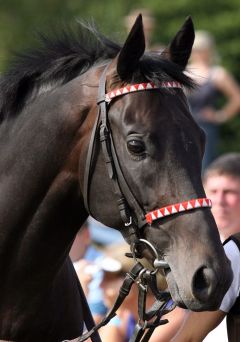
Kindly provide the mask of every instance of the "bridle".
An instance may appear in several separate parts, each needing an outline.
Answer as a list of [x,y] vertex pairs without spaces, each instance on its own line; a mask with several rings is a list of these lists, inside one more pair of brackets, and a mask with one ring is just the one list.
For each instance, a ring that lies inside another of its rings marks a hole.
[[[114,98],[139,91],[143,91],[156,90],[160,88],[182,88],[181,84],[175,81],[163,82],[158,86],[151,82],[142,83],[126,86],[106,93],[106,77],[108,66],[106,66],[100,78],[97,104],[99,107],[98,113],[91,136],[87,155],[84,179],[84,201],[86,209],[91,216],[91,211],[89,205],[89,198],[90,178],[95,140],[98,132],[105,161],[109,177],[113,184],[120,215],[126,229],[123,229],[122,233],[130,243],[131,247],[131,255],[135,260],[135,264],[131,271],[127,273],[118,297],[114,306],[100,324],[94,327],[86,334],[80,337],[79,341],[84,341],[97,331],[101,327],[109,322],[111,318],[115,316],[117,310],[130,291],[132,284],[137,281],[139,285],[139,314],[140,320],[136,326],[135,333],[131,341],[148,341],[155,327],[166,322],[161,320],[162,313],[171,311],[174,307],[174,304],[170,305],[170,309],[166,307],[170,300],[170,293],[157,290],[156,281],[156,273],[159,268],[169,268],[168,264],[163,260],[159,258],[157,251],[151,243],[141,238],[140,230],[148,224],[151,225],[153,221],[185,211],[201,208],[207,208],[211,207],[211,201],[206,198],[191,199],[180,203],[173,204],[147,212],[141,206],[128,185],[121,168],[114,144],[110,124],[108,118],[108,106]],[[154,269],[151,271],[145,268],[138,260],[139,254],[137,251],[137,245],[142,244],[149,247],[155,259],[153,263]],[[148,284],[157,299],[153,306],[154,308],[147,311],[145,310],[146,295]],[[144,335],[146,328],[149,331]],[[154,321],[148,322],[155,317]],[[98,342],[98,337],[95,336]]]
[[126,86],[106,93],[106,77],[108,66],[107,64],[100,78],[97,103],[99,107],[98,113],[91,136],[87,155],[84,179],[84,201],[85,207],[91,216],[91,210],[89,204],[89,198],[90,178],[93,155],[94,147],[98,130],[100,135],[100,141],[109,177],[114,187],[115,196],[122,221],[127,229],[123,229],[122,233],[126,237],[127,235],[129,243],[135,243],[140,237],[139,233],[143,227],[155,220],[185,211],[201,208],[211,207],[211,201],[206,198],[194,199],[160,208],[155,209],[150,212],[146,212],[140,204],[130,188],[122,171],[114,144],[110,125],[108,117],[108,109],[111,102],[114,98],[135,92],[142,91],[156,90],[162,88],[182,88],[181,83],[174,81],[166,81],[157,86],[151,82],[142,83]]

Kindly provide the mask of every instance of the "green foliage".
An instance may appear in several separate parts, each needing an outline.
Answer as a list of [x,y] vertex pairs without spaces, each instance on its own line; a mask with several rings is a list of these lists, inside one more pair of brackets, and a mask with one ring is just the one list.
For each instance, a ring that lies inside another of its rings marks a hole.
[[219,147],[219,153],[224,153],[229,151],[238,152],[240,151],[240,116],[237,116],[226,124],[221,127],[220,134],[221,137]]
[[[126,29],[123,23],[123,17],[128,14],[130,10],[138,8],[149,8],[153,13],[156,20],[156,26],[152,40],[153,44],[167,44],[182,24],[187,15],[191,15],[194,21],[196,29],[206,29],[213,33],[216,39],[218,51],[221,58],[221,63],[240,81],[239,65],[240,57],[240,41],[239,37],[240,27],[240,11],[239,0],[216,0],[212,1],[206,0],[197,1],[193,0],[147,0],[137,0],[133,1],[127,0],[116,1],[108,0],[40,0],[0,0],[0,70],[4,70],[9,61],[12,51],[18,51],[33,44],[36,31],[48,31],[51,26],[61,25],[65,22],[72,22],[77,19],[94,20],[103,33],[115,37],[119,40],[123,40],[126,35]],[[240,150],[240,118],[238,117],[222,127],[222,137],[220,147],[220,152],[230,150]]]

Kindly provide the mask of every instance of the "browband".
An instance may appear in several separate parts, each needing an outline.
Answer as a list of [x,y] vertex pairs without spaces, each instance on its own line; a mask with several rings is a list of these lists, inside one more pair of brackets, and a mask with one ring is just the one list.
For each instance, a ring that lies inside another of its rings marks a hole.
[[129,93],[140,91],[156,89],[165,88],[182,88],[182,86],[179,82],[175,81],[164,81],[157,85],[156,85],[152,82],[141,83],[132,85],[128,85],[124,87],[108,92],[105,96],[105,100],[108,104],[112,99],[118,96],[120,96]]

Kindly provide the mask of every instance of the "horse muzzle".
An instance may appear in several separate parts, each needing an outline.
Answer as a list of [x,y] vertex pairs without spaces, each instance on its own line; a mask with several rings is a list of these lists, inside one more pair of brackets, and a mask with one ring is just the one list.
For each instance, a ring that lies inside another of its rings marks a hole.
[[230,267],[228,269],[229,274],[221,274],[221,270],[217,272],[209,266],[203,265],[198,268],[192,275],[192,280],[188,288],[188,284],[180,280],[185,278],[183,277],[175,277],[173,272],[170,267],[165,270],[166,279],[168,284],[169,290],[171,294],[173,299],[178,306],[189,309],[193,311],[210,311],[217,310],[221,304],[223,298],[231,283],[232,279],[232,271]]

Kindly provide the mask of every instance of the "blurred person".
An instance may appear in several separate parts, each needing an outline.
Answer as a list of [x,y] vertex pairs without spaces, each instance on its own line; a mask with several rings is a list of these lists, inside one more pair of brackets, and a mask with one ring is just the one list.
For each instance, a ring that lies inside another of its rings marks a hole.
[[[129,246],[125,243],[122,244],[114,245],[107,249],[106,250],[106,258],[101,259],[101,267],[103,270],[104,274],[101,286],[103,290],[104,302],[109,309],[112,308],[119,293],[120,288],[127,272],[131,269],[134,264],[134,260],[125,256],[125,252],[129,252]],[[138,301],[138,288],[136,284],[133,284],[132,289],[118,310],[116,315],[106,326],[101,328],[99,331],[101,337],[104,342],[121,342],[129,341],[134,331],[135,325],[138,320],[138,309],[137,305]],[[159,341],[164,342],[169,342],[179,328],[185,314],[183,310],[176,308],[175,310],[163,316],[162,319],[168,319],[169,323],[156,328],[149,342],[155,342]],[[154,303],[154,297],[149,292],[147,299],[147,308]],[[161,278],[158,285],[162,288],[166,288],[166,283]]]
[[[103,271],[103,277],[101,287],[103,290],[103,296],[105,304],[109,310],[112,308],[119,293],[119,290],[125,277],[126,272],[128,272],[134,264],[133,259],[127,258],[124,254],[129,251],[129,247],[125,244],[111,246],[109,249],[106,249],[105,254],[106,254],[101,263],[101,267]],[[132,312],[132,308],[135,308],[137,302],[135,301],[137,293],[132,293],[137,290],[133,287],[130,292],[118,310],[116,316],[105,326],[99,330],[100,336],[104,342],[112,341],[117,342],[129,340],[133,332],[136,321]],[[129,308],[129,303],[133,306]]]
[[106,226],[89,216],[88,221],[89,229],[91,237],[91,240],[98,245],[102,247],[117,243],[120,243],[124,241],[122,234],[117,230],[113,228],[109,227]]
[[[219,310],[208,312],[189,312],[185,321],[181,329],[172,342],[197,342],[204,341],[208,342],[212,341],[225,342],[227,341],[234,342],[240,341],[240,299],[239,295],[240,289],[240,153],[228,153],[217,158],[206,170],[204,176],[204,184],[207,196],[212,200],[212,211],[217,224],[221,239],[224,245],[225,252],[231,263],[234,275],[233,281],[223,300]],[[218,328],[213,331],[223,320],[227,315],[227,335],[226,332],[226,327],[219,333]]]
[[[188,97],[192,114],[200,126],[206,133],[206,146],[203,161],[203,171],[208,165],[217,155],[217,150],[219,131],[219,125],[224,123],[234,117],[238,112],[240,108],[240,88],[233,76],[223,67],[217,63],[217,55],[214,38],[208,31],[195,31],[195,40],[192,51],[190,62],[188,69],[191,77],[195,80],[198,86]],[[220,97],[225,97],[226,102],[220,109],[216,109]]]
[[87,219],[78,232],[76,236],[70,251],[69,255],[72,261],[85,295],[86,295],[90,310],[96,323],[100,321],[106,313],[106,307],[104,304],[102,291],[100,287],[100,284],[102,280],[102,272],[95,266],[95,262],[100,259],[101,259],[102,255],[101,251],[95,248],[92,242],[91,236],[89,228],[89,223]]
[[155,26],[155,19],[150,9],[144,8],[139,8],[131,11],[124,19],[124,23],[127,30],[129,32],[133,25],[135,21],[137,16],[142,13],[143,21],[144,31],[146,46],[147,50],[152,44],[152,36]]

